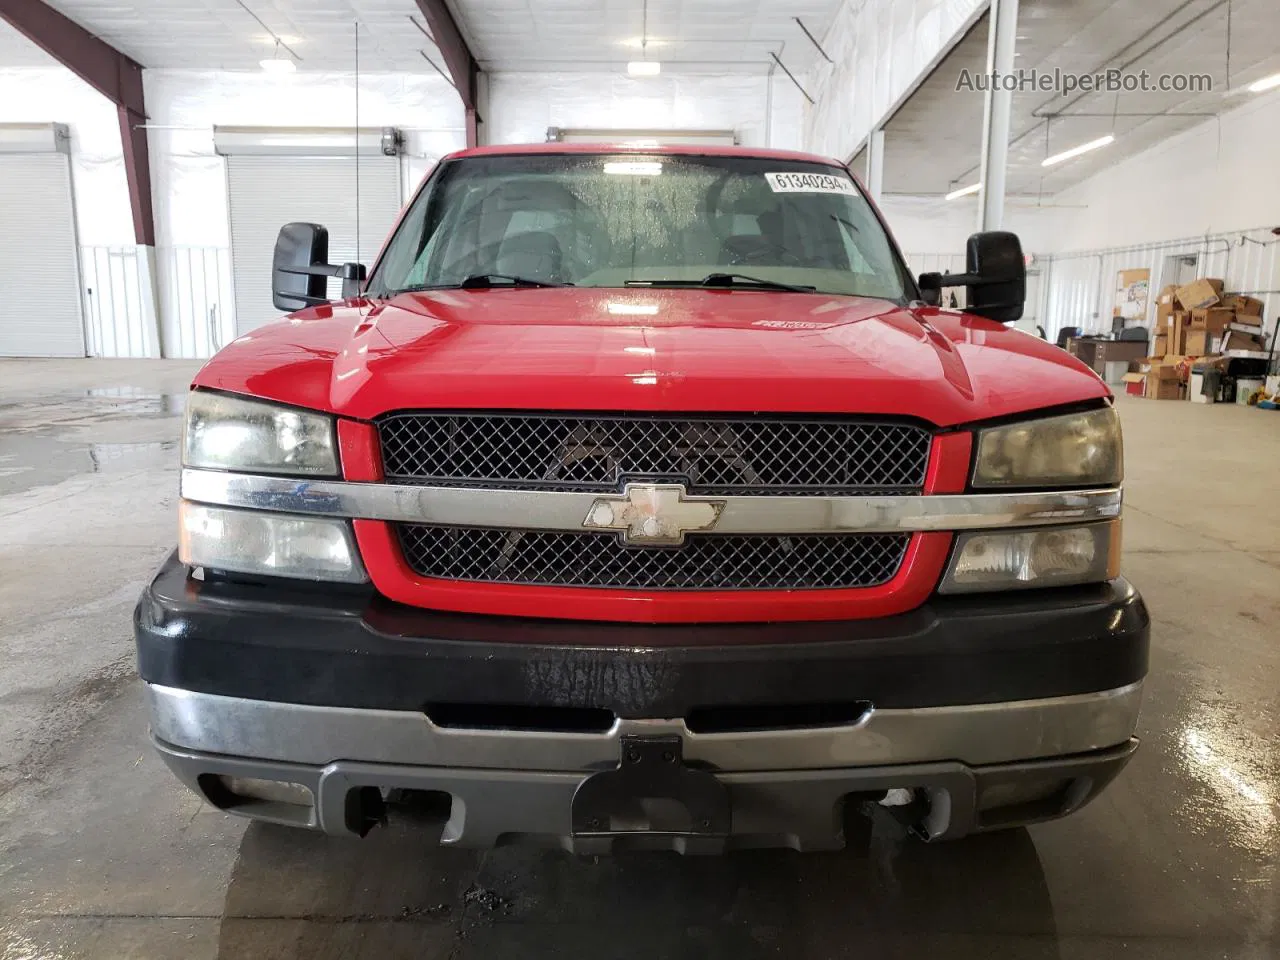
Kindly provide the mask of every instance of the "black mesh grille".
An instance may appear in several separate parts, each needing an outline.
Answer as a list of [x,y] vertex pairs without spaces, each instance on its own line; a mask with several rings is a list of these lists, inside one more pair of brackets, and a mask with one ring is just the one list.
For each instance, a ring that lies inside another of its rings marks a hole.
[[915,425],[871,421],[568,415],[396,413],[378,421],[386,477],[391,482],[455,486],[497,486],[544,490],[617,491],[626,480],[662,480],[685,483],[691,493],[707,495],[782,495],[920,492],[925,478],[931,434]]
[[418,575],[436,578],[502,583],[656,590],[725,590],[826,589],[876,586],[891,580],[901,566],[910,534],[868,535],[849,534],[784,536],[694,534],[680,547],[632,547],[610,534],[507,531],[423,525],[399,525],[397,531],[406,560]]

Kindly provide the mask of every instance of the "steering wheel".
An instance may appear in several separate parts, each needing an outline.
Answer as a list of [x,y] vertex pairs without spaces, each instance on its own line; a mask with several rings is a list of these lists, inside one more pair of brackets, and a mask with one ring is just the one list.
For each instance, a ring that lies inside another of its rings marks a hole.
[[732,254],[734,264],[761,264],[803,266],[805,262],[792,251],[763,235],[757,236],[735,235],[732,231],[732,213],[720,211],[720,203],[723,192],[730,179],[736,175],[731,171],[724,171],[709,187],[706,194],[705,209],[712,233],[720,241],[721,246]]

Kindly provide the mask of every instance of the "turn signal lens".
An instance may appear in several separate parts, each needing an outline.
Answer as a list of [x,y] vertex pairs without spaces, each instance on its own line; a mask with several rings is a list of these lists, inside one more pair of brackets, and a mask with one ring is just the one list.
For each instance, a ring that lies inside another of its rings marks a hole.
[[949,570],[939,592],[952,593],[1022,589],[1099,582],[1115,576],[1118,572],[1120,520],[1077,527],[1056,527],[1007,533],[968,533],[958,538]]
[[367,583],[366,574],[353,543],[349,524],[342,520],[220,508],[184,501],[180,505],[179,557],[184,564],[224,571],[322,581]]

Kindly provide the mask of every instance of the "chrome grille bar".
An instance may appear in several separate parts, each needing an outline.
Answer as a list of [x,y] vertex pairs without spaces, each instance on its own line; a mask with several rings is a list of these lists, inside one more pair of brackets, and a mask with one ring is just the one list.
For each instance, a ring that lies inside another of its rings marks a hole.
[[[186,468],[181,473],[181,493],[184,499],[217,506],[323,516],[470,527],[579,532],[599,495],[594,492],[540,491],[366,483],[234,473]],[[943,531],[1036,526],[1110,519],[1120,515],[1122,496],[1120,488],[1063,491],[979,494],[860,496],[729,496],[710,498],[724,505],[714,531],[719,534],[881,533]]]

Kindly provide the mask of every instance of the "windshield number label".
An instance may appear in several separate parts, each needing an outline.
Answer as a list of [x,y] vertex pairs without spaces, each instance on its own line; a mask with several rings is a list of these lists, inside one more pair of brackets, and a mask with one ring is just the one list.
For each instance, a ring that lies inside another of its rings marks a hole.
[[783,172],[781,173],[765,173],[764,175],[772,191],[776,193],[824,193],[850,195],[856,195],[856,190],[852,181],[845,178],[823,174]]

